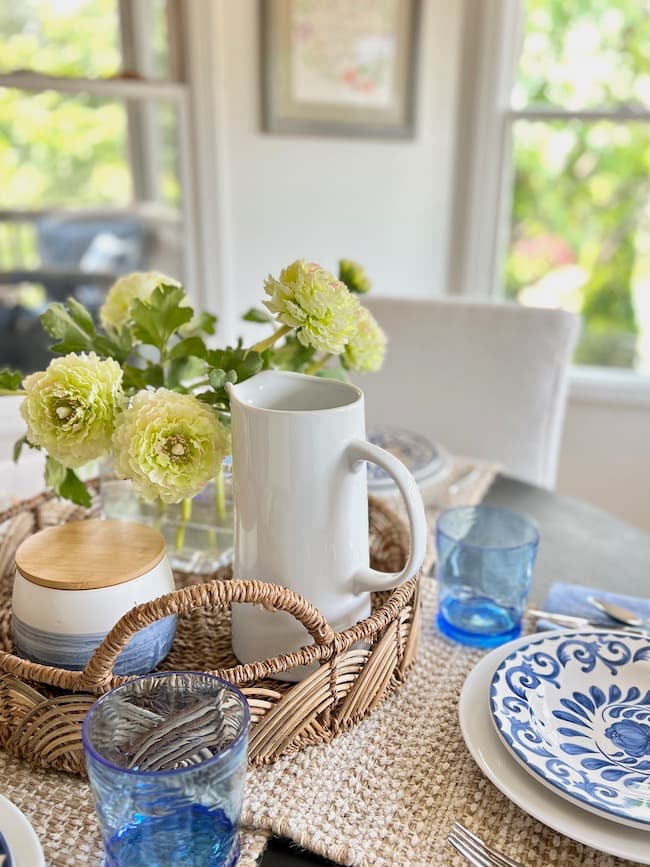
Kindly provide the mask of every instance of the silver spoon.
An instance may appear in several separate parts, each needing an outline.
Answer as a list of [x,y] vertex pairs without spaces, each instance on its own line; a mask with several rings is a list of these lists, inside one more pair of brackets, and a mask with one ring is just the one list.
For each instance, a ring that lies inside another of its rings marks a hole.
[[609,601],[596,597],[590,596],[587,601],[593,606],[614,620],[630,626],[638,627],[645,624],[644,619],[640,617],[632,611]]

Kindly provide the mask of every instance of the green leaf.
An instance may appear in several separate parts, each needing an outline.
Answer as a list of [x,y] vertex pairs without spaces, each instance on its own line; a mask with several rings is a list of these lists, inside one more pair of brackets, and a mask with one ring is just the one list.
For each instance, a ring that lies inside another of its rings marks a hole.
[[95,336],[95,327],[92,317],[85,307],[81,304],[73,297],[69,297],[66,301],[66,305],[70,316],[73,321],[88,334],[91,336]]
[[49,455],[46,460],[45,471],[45,481],[47,485],[53,488],[58,492],[58,489],[65,477],[67,470],[61,463]]
[[136,298],[131,304],[131,314],[134,322],[133,331],[136,338],[146,344],[154,346],[163,352],[170,338],[178,328],[191,320],[193,313],[192,308],[187,306],[179,306],[186,297],[182,287],[162,284],[153,291],[148,299],[144,301]]
[[148,361],[144,368],[137,367],[133,365],[127,364],[122,364],[123,374],[123,386],[127,391],[134,390],[140,390],[150,386],[157,388],[164,386],[164,378],[162,368],[157,364]]
[[13,461],[16,462],[18,461],[23,448],[28,443],[26,436],[23,436],[14,443],[13,452]]
[[86,508],[90,508],[92,502],[90,494],[85,484],[83,483],[72,469],[68,469],[62,484],[60,486],[58,492],[60,496]]
[[52,344],[52,350],[57,353],[66,354],[70,352],[89,352],[95,348],[93,336],[77,322],[63,304],[55,301],[40,317],[44,329],[52,337],[60,342]]
[[226,382],[226,372],[222,369],[211,369],[208,374],[209,385],[216,390],[222,389]]
[[271,349],[273,366],[286,370],[302,372],[313,362],[317,351],[311,346],[305,346],[299,341],[295,335],[288,335],[283,345],[275,346]]
[[345,370],[341,365],[336,367],[326,367],[319,370],[316,374],[318,377],[341,382],[349,383],[349,378]]
[[86,487],[73,470],[68,468],[49,455],[46,460],[45,475],[46,484],[52,487],[59,496],[87,508],[91,506],[91,497]]
[[19,391],[22,383],[23,375],[20,371],[12,370],[8,368],[2,368],[0,371],[0,392],[10,392],[8,393]]
[[181,359],[193,356],[200,359],[207,359],[208,350],[203,340],[199,336],[185,337],[172,347],[167,356],[167,360]]
[[23,448],[26,444],[27,440],[25,436],[23,436],[14,443],[13,452],[13,461],[16,462],[18,461]]
[[169,366],[167,377],[167,386],[174,390],[187,391],[191,381],[205,376],[206,372],[206,364],[202,359],[192,356],[173,360]]
[[209,390],[195,395],[198,400],[209,405],[219,407],[224,409],[228,407],[228,398],[225,392],[218,392]]
[[260,371],[263,365],[263,360],[260,353],[239,348],[228,347],[222,350],[212,350],[207,353],[207,360],[209,366],[226,372],[227,376],[232,371],[236,374],[236,378],[229,377],[227,381],[240,382],[251,377]]
[[132,333],[128,327],[119,330],[109,327],[106,331],[105,335],[98,334],[95,341],[96,349],[99,354],[114,358],[120,363],[124,362],[133,348],[134,342]]
[[184,325],[180,327],[179,331],[183,337],[187,337],[198,336],[202,334],[211,335],[215,334],[218,318],[214,315],[206,312],[202,312],[195,315]]
[[59,342],[52,345],[52,350],[61,354],[95,351],[102,358],[113,358],[122,364],[133,347],[133,337],[128,329],[117,330],[108,328],[105,334],[97,333],[91,315],[78,301],[71,297],[67,299],[65,305],[57,302],[53,303],[41,316],[41,322],[47,333]]
[[259,308],[251,307],[242,317],[243,321],[258,323],[272,323],[275,321],[273,316],[265,310]]

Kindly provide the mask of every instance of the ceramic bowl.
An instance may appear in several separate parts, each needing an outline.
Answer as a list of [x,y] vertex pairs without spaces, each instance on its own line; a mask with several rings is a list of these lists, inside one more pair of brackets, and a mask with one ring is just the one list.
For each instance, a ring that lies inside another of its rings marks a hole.
[[[92,519],[48,528],[28,538],[17,550],[13,602],[13,621],[14,643],[18,654],[34,662],[71,670],[82,670],[113,625],[134,606],[174,590],[173,574],[164,553],[164,539],[155,529],[131,522]],[[144,674],[152,670],[168,653],[175,634],[176,616],[171,616],[152,624],[134,635],[117,659],[114,669],[116,675]]]

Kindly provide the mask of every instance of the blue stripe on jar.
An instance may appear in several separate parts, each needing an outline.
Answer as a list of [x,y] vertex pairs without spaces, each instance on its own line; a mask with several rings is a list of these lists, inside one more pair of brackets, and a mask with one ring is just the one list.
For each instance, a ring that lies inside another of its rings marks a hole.
[[[57,634],[37,629],[25,623],[14,615],[13,620],[14,642],[18,655],[37,663],[77,671],[82,670],[105,637],[105,633],[71,634]],[[116,675],[145,674],[155,668],[169,652],[175,635],[177,619],[176,615],[171,615],[146,627],[133,636],[127,645],[117,658],[113,671]]]

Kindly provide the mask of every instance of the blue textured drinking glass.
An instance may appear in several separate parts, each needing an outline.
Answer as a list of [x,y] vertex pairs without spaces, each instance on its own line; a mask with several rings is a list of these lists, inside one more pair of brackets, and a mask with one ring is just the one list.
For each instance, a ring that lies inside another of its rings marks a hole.
[[141,677],[121,685],[98,700],[85,717],[82,733],[88,774],[101,827],[107,867],[172,867],[232,867],[239,857],[239,824],[246,770],[248,736],[250,717],[247,702],[241,692],[222,679],[200,672],[168,672]]
[[539,531],[530,519],[511,510],[487,505],[457,507],[446,511],[439,516],[436,527],[437,569],[439,592],[438,626],[443,633],[461,643],[481,647],[494,647],[517,637],[521,630],[521,617],[526,603],[539,543]]

